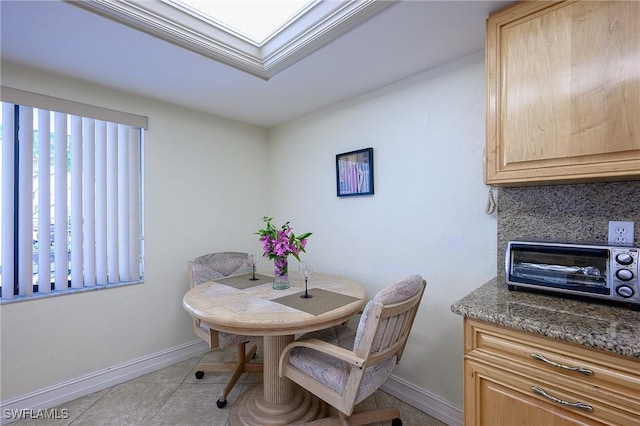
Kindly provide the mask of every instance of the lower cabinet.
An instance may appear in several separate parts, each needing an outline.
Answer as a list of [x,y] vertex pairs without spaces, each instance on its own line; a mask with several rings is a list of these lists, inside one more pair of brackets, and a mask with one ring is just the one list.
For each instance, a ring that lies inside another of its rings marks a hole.
[[466,426],[479,425],[493,426],[586,425],[638,425],[640,420],[640,361],[536,335],[465,318],[464,396],[464,422]]

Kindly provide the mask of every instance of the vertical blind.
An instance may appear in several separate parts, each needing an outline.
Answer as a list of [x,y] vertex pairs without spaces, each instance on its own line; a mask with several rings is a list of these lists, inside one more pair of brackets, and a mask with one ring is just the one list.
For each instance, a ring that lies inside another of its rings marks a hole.
[[141,163],[142,127],[8,102],[2,102],[2,216],[1,273],[2,301],[55,292],[133,282],[142,280]]

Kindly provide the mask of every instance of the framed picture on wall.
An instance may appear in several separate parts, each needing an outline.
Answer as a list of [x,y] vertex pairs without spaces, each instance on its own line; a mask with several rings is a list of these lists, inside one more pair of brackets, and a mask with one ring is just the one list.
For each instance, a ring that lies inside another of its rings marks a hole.
[[344,153],[336,155],[336,171],[337,197],[350,196],[369,195],[374,194],[374,190],[373,147]]

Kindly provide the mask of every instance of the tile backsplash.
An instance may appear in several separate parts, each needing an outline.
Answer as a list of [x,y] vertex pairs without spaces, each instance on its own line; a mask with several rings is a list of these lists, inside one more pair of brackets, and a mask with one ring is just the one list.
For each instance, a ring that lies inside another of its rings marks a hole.
[[591,243],[607,243],[608,225],[609,220],[635,222],[634,245],[640,245],[640,181],[627,181],[623,182],[592,183],[561,185],[521,187],[507,187],[498,189],[497,232],[497,275],[504,276],[504,258],[507,241],[515,239],[530,239],[551,241]]

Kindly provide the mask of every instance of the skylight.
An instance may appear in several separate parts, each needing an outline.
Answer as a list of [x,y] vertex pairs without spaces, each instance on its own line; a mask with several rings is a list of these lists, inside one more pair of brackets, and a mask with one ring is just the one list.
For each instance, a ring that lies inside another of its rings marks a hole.
[[174,0],[174,3],[180,3],[236,31],[255,42],[259,44],[263,42],[271,35],[278,30],[306,6],[315,2],[307,0]]
[[396,4],[401,0],[170,0],[143,1],[88,0],[84,1],[69,1],[69,4],[94,12],[194,52],[267,80],[338,37],[385,9]]

